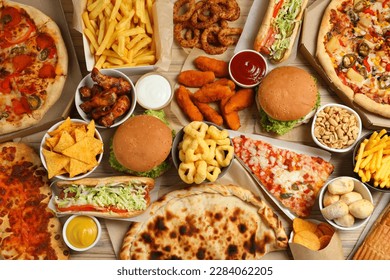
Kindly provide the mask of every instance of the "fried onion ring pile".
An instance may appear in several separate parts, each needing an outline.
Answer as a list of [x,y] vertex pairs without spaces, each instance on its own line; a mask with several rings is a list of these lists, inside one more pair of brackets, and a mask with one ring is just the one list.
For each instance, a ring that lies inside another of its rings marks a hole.
[[228,21],[234,21],[238,19],[240,15],[240,8],[236,0],[201,0],[196,2],[195,0],[177,0],[174,4],[173,12],[174,30],[174,38],[183,48],[191,48],[196,47],[202,49],[207,53],[212,55],[217,54],[222,54],[230,46],[236,44],[242,32],[242,28],[233,28],[229,27]]

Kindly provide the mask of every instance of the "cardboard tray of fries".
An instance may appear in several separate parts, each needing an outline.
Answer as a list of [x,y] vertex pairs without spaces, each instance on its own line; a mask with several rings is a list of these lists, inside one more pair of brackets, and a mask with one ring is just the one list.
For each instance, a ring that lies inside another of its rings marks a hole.
[[368,129],[377,129],[383,127],[390,128],[390,119],[385,118],[367,111],[355,104],[344,95],[337,86],[335,86],[326,74],[318,61],[316,57],[317,37],[318,32],[324,11],[327,7],[330,1],[331,0],[317,0],[306,9],[304,16],[302,27],[302,32],[300,38],[298,49],[308,61],[310,64],[324,80],[327,84],[330,90],[336,93],[339,98],[347,105],[357,111],[362,120],[363,126]]
[[[173,38],[173,18],[172,9],[173,5],[170,0],[137,0],[133,1],[132,7],[124,7],[125,3],[116,1],[123,6],[113,5],[110,1],[88,0],[72,0],[74,9],[73,27],[82,34],[87,71],[91,71],[97,62],[103,66],[103,61],[110,64],[109,68],[118,70],[128,75],[137,75],[157,70],[167,71],[169,67],[171,59],[171,53]],[[100,55],[98,61],[91,51],[96,52],[96,46],[102,49],[98,52],[106,49],[110,55]],[[118,25],[125,26],[125,22],[127,26],[123,29],[116,29]],[[95,38],[95,43],[91,44],[91,37]],[[140,55],[134,54],[138,48]],[[98,18],[94,18],[96,14],[100,14]],[[84,22],[89,22],[88,27]],[[141,23],[141,18],[145,19]],[[127,40],[132,36],[132,40]],[[153,60],[157,61],[152,64]],[[146,50],[142,53],[142,49]]]
[[82,76],[72,41],[63,9],[60,0],[13,0],[16,2],[32,6],[40,10],[51,18],[56,22],[60,29],[67,49],[69,62],[68,67],[68,76],[60,98],[49,110],[38,124],[28,128],[8,134],[0,135],[0,142],[5,142],[17,138],[22,137],[48,129],[54,124],[66,118],[70,113],[73,103],[75,91],[80,80],[81,80]]

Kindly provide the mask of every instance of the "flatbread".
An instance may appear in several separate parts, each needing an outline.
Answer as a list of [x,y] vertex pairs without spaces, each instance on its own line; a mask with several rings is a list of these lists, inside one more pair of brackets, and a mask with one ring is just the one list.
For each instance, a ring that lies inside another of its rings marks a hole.
[[287,237],[279,218],[265,203],[248,190],[234,185],[205,184],[186,188],[169,193],[156,202],[152,204],[150,216],[146,221],[132,224],[124,238],[120,254],[120,259],[205,259],[259,259],[269,252],[277,250],[283,250],[287,248]]

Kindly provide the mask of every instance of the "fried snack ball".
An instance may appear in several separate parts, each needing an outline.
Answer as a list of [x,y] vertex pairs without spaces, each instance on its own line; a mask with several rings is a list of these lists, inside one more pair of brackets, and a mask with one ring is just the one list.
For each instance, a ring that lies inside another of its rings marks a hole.
[[175,94],[176,100],[178,104],[178,105],[191,121],[203,121],[203,116],[201,112],[199,111],[198,107],[196,107],[192,101],[190,96],[192,93],[185,87],[180,85],[178,89],[176,89]]
[[180,84],[189,87],[201,87],[206,84],[213,82],[215,80],[215,76],[214,72],[210,71],[189,70],[185,70],[185,71],[180,72],[177,78],[179,83]]
[[249,107],[254,103],[255,93],[253,89],[249,88],[247,89],[241,89],[236,92],[227,102],[223,109],[224,109],[224,113],[228,114],[234,111],[239,111]]
[[203,71],[210,71],[214,72],[214,73],[217,78],[228,77],[229,77],[228,64],[226,61],[221,60],[205,56],[198,56],[194,61],[195,66],[199,69]]

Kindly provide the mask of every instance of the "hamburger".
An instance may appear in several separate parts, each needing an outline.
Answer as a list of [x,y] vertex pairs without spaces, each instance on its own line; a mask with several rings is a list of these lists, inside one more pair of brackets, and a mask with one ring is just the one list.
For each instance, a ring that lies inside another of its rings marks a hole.
[[173,136],[172,131],[168,126],[165,114],[162,110],[160,111],[147,110],[144,114],[131,117],[117,128],[111,142],[109,163],[116,170],[136,176],[155,178],[161,175],[171,167],[169,156],[171,149]]
[[320,105],[320,95],[318,91],[316,80],[306,71],[300,68],[289,66],[276,67],[264,77],[257,91],[257,101],[260,113],[260,124],[265,131],[270,132],[275,132],[281,136],[300,124],[308,122]]

